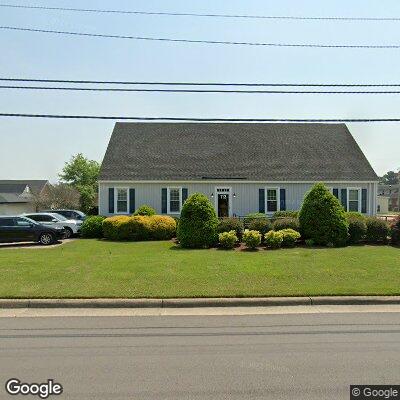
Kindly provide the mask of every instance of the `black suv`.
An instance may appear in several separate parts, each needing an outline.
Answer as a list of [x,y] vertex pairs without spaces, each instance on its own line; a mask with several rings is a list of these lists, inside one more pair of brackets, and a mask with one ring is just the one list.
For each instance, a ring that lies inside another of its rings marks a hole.
[[41,225],[34,221],[28,218],[20,216],[4,216],[0,218],[0,242],[6,243],[17,242],[39,242],[44,245],[48,245],[53,243],[60,239],[64,239],[65,233],[64,228],[54,228]]

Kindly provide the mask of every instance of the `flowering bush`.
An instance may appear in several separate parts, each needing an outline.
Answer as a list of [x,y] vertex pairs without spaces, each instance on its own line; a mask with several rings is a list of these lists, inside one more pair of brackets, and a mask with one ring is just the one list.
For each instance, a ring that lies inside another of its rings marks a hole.
[[244,232],[243,237],[243,242],[245,243],[246,247],[253,249],[260,245],[261,241],[261,235],[259,231],[246,229]]
[[275,249],[280,248],[282,244],[284,235],[283,235],[282,231],[270,231],[265,234],[265,243],[267,247]]
[[223,232],[218,235],[219,241],[219,243],[222,248],[231,249],[233,248],[238,240],[238,238],[236,235],[236,230],[232,230],[228,232]]

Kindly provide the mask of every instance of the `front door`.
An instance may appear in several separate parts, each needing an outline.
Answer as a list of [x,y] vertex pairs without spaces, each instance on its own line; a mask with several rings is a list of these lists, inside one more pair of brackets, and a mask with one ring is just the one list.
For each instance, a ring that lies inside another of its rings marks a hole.
[[229,217],[229,193],[219,193],[218,196],[217,203],[218,217],[220,218]]

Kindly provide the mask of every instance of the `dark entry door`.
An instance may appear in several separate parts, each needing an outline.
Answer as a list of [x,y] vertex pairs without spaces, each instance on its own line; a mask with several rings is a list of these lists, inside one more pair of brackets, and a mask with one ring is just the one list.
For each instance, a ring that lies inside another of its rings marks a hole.
[[229,194],[218,194],[218,217],[220,218],[229,217]]

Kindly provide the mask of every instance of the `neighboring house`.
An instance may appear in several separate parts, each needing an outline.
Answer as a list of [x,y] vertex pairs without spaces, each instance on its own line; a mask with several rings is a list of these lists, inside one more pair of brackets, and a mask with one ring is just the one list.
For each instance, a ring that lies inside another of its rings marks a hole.
[[258,212],[269,214],[279,210],[300,210],[305,194],[315,182],[323,181],[341,202],[346,210],[357,211],[371,215],[376,213],[378,178],[346,126],[342,124],[329,124],[191,123],[116,123],[102,165],[99,180],[99,213],[103,215],[130,214],[140,205],[147,204],[154,208],[158,213],[179,216],[183,204],[187,197],[196,192],[204,193],[213,204],[219,217],[230,216],[244,216],[249,213]]
[[389,196],[381,195],[378,194],[377,199],[377,212],[381,214],[387,214],[389,211],[389,204],[390,198]]
[[34,199],[35,196],[43,192],[48,184],[48,180],[0,180],[0,215],[18,215],[22,213],[36,211]]
[[396,212],[400,211],[400,186],[399,184],[395,185],[380,185],[382,184],[378,185],[378,201],[380,201],[380,197],[387,197],[388,199],[388,211],[392,212],[392,211]]

